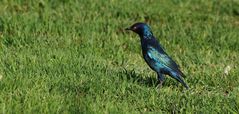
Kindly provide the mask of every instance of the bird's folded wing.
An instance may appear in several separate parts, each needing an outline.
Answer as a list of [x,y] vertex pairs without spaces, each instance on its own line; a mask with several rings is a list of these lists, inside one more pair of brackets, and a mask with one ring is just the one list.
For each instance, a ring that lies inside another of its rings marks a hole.
[[155,61],[156,61],[162,64],[171,69],[178,71],[179,69],[177,64],[165,53],[161,53],[157,50],[152,47],[150,47],[147,54],[148,54],[149,57]]

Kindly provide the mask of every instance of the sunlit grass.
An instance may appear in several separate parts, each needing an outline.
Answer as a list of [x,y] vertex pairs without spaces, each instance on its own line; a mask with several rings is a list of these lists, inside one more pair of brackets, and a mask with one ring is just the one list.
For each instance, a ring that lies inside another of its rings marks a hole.
[[[51,1],[43,0],[39,1],[3,0],[0,5],[0,112],[5,113],[100,113],[135,113],[144,112],[167,113],[238,113],[239,109],[239,71],[238,67],[239,61],[239,26],[238,22],[239,16],[239,2],[235,0],[207,1],[203,0],[187,1],[170,0],[152,1],[130,1],[126,0],[120,1],[95,1],[91,0],[83,1],[64,0],[60,1]],[[156,87],[156,75],[146,64],[141,56],[140,42],[138,36],[132,33],[123,31],[125,28],[138,21],[142,22],[147,21],[152,28],[155,35],[168,53],[180,66],[182,70],[186,75],[185,81],[187,82],[191,89],[187,91],[176,81],[168,77],[160,91]]]

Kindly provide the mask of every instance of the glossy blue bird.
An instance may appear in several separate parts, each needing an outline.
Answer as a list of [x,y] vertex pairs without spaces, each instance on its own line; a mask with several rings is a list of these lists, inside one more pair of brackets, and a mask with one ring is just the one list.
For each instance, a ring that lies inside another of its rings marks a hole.
[[157,40],[154,36],[150,28],[147,24],[143,23],[136,23],[131,26],[132,27],[126,28],[126,30],[130,30],[138,34],[140,38],[141,42],[141,46],[143,55],[143,57],[146,62],[150,67],[150,68],[156,72],[157,72],[159,84],[160,88],[164,81],[164,74],[166,74],[170,76],[180,82],[185,88],[189,89],[188,85],[185,83],[182,77],[184,74],[180,71],[179,67],[172,58],[168,56],[168,55],[163,49]]

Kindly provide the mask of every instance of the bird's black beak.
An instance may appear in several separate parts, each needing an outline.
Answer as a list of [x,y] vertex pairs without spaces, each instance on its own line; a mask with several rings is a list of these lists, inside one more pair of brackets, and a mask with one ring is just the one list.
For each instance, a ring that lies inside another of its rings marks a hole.
[[125,30],[132,30],[130,28],[126,28]]

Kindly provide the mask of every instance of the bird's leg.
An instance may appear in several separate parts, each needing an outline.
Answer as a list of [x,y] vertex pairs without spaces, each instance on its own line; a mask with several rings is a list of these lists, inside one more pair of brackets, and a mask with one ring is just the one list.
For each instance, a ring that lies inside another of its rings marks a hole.
[[161,73],[157,73],[158,77],[158,83],[157,88],[161,88],[163,83],[165,79],[163,74]]

